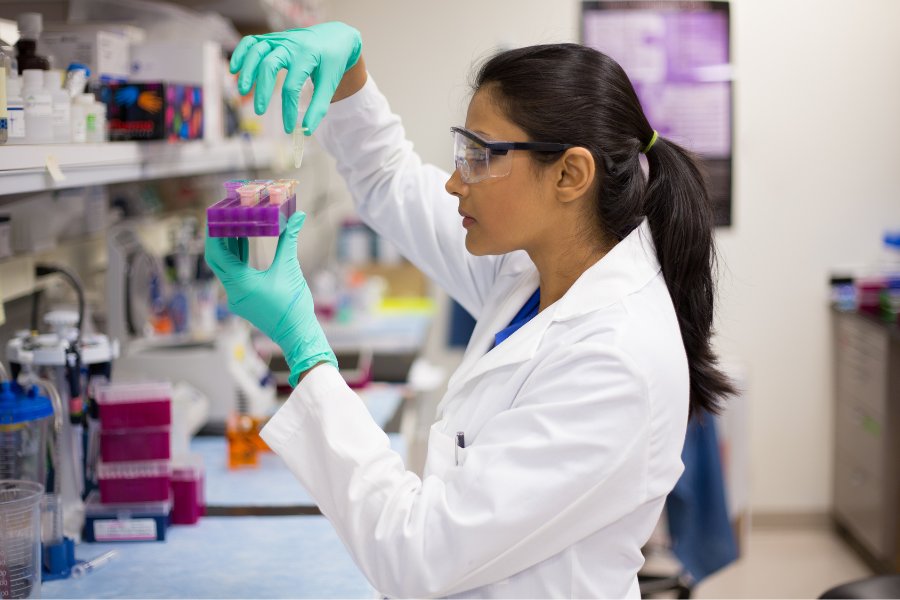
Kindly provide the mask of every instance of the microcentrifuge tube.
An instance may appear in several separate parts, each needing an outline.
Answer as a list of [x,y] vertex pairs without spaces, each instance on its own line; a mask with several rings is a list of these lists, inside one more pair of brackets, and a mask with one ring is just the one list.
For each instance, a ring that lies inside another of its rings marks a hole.
[[308,130],[304,127],[293,130],[293,160],[295,169],[299,169],[301,165],[303,156],[305,132]]
[[71,570],[71,576],[75,578],[79,578],[93,571],[107,563],[118,555],[118,551],[114,550],[111,550],[91,560],[79,563],[73,566]]

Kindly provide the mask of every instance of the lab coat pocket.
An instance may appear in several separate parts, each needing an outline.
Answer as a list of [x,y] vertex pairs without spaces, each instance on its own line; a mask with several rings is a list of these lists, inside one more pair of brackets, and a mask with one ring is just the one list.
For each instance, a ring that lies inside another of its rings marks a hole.
[[447,434],[441,430],[442,422],[438,422],[432,426],[429,434],[428,451],[424,473],[426,477],[432,475],[442,478],[454,469],[464,465],[467,449],[459,447],[456,442],[456,436]]

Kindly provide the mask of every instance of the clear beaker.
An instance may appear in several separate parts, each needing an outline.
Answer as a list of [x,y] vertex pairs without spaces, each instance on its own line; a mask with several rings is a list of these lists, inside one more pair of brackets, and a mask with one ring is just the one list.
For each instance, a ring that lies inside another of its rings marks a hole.
[[44,489],[42,485],[31,481],[17,480],[0,480],[0,599],[40,598],[41,584],[41,562],[40,558],[41,530],[41,518],[40,507]]
[[38,394],[35,388],[25,389],[14,383],[3,382],[0,386],[0,479],[28,480],[43,484],[46,476],[47,448],[48,437],[53,411],[50,400]]

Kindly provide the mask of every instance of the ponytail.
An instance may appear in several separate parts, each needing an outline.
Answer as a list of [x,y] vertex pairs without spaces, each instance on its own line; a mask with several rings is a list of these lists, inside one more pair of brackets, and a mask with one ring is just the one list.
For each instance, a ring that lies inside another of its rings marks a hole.
[[702,411],[719,413],[721,397],[736,394],[733,384],[717,366],[717,360],[710,346],[714,314],[716,253],[713,235],[712,213],[707,186],[695,158],[681,146],[659,137],[646,154],[649,167],[649,176],[644,201],[644,211],[649,222],[657,255],[677,316],[688,360],[690,376],[690,406],[692,415]]

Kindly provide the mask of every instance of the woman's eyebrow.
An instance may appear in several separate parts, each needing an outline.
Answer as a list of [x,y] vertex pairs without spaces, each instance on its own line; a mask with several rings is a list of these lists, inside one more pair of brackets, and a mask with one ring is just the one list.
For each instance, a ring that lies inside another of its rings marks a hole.
[[493,135],[483,130],[477,129],[471,129],[469,130],[485,138],[486,140],[491,141],[496,139]]

